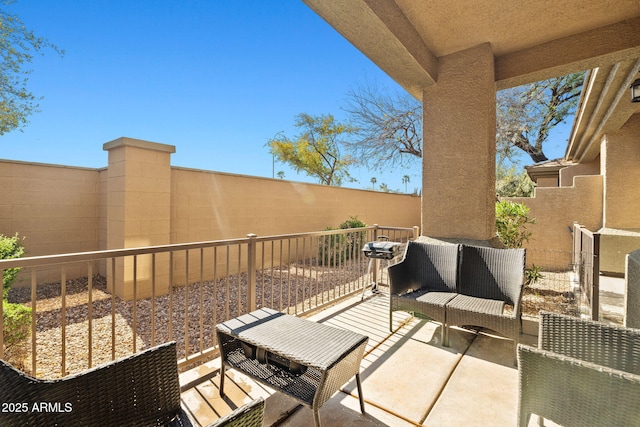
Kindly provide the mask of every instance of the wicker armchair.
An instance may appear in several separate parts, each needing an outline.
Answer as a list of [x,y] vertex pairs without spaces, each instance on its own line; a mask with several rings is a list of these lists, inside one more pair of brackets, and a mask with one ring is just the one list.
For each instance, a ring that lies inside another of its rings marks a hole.
[[[0,403],[5,405],[0,412],[0,426],[51,426],[55,425],[92,426],[198,426],[181,407],[177,359],[175,341],[147,349],[133,355],[64,378],[49,380],[36,379],[16,369],[0,359]],[[256,401],[219,420],[213,425],[261,426],[264,402]],[[256,420],[251,423],[240,423],[238,418]]]
[[431,244],[409,241],[403,260],[399,263],[389,267],[388,272],[390,280],[390,330],[392,331],[393,311],[404,311],[422,314],[442,324],[441,336],[442,342],[446,342],[446,320],[445,305],[456,296],[457,280],[457,275],[459,263],[460,245],[443,245]]
[[527,426],[532,413],[540,416],[540,426],[543,417],[565,426],[640,426],[640,330],[619,327],[563,315],[541,312],[538,349],[523,345],[518,345],[519,373],[519,401],[518,426]]
[[[447,327],[470,325],[487,328],[504,335],[514,340],[516,346],[518,342],[521,330],[521,298],[524,284],[525,254],[525,249],[501,249],[485,247],[479,247],[463,245],[461,255],[461,263],[458,281],[458,295],[446,305],[446,317]],[[509,312],[504,309],[507,303],[514,308]]]

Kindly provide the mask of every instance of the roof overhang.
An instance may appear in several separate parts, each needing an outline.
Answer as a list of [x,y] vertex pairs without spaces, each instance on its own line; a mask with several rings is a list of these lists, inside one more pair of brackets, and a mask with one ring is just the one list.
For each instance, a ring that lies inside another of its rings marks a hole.
[[636,0],[616,0],[614,4],[600,0],[549,0],[497,2],[493,0],[453,0],[445,2],[433,0],[302,0],[397,82],[419,100],[422,96],[422,90],[437,81],[439,58],[489,42],[495,55],[495,73],[498,90],[570,73],[606,66],[640,57],[640,2]]
[[640,78],[640,59],[631,59],[601,66],[590,70],[586,77],[581,98],[565,155],[566,159],[577,163],[592,162],[600,153],[601,140],[604,134],[619,130],[633,114],[640,113],[640,104],[630,102],[630,85],[635,79]]

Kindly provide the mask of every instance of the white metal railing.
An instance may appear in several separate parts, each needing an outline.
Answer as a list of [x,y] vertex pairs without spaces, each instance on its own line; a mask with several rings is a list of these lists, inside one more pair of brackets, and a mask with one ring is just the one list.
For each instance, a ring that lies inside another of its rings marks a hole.
[[[376,225],[362,228],[269,236],[249,234],[246,238],[33,257],[0,261],[0,272],[10,268],[21,268],[30,281],[29,287],[12,289],[12,296],[32,309],[31,336],[25,350],[24,368],[37,376],[52,377],[70,374],[169,340],[177,340],[181,365],[188,365],[214,354],[216,346],[214,328],[217,323],[264,306],[299,315],[361,290],[371,281],[366,277],[368,259],[363,257],[361,249],[365,242],[375,240],[382,234],[389,236],[390,240],[403,242],[418,237],[418,228],[384,227]],[[59,282],[43,283],[38,280],[38,270],[52,268],[59,272]],[[68,280],[67,272],[79,267],[86,269],[86,278]],[[4,358],[4,317],[0,306],[0,358]]]

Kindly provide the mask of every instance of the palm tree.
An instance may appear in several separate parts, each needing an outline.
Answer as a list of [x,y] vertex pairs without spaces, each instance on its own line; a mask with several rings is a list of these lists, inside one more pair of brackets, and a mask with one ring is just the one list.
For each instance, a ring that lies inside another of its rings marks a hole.
[[409,175],[404,175],[402,179],[402,181],[405,185],[405,193],[408,193],[407,185],[410,181],[410,179]]
[[374,177],[372,177],[370,181],[372,183],[373,187],[373,189],[375,189],[375,185],[377,181],[378,180]]

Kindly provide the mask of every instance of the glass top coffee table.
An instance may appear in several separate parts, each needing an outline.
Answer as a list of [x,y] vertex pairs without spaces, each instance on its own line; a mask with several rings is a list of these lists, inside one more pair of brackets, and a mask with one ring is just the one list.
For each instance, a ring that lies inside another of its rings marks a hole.
[[312,409],[316,426],[320,425],[318,410],[341,386],[355,376],[358,390],[361,412],[365,414],[359,370],[368,337],[351,331],[341,329],[292,316],[267,308],[263,308],[216,325],[216,331],[221,351],[222,367],[220,386],[220,394],[224,395],[225,368],[231,367],[244,373],[256,380],[288,395]]

